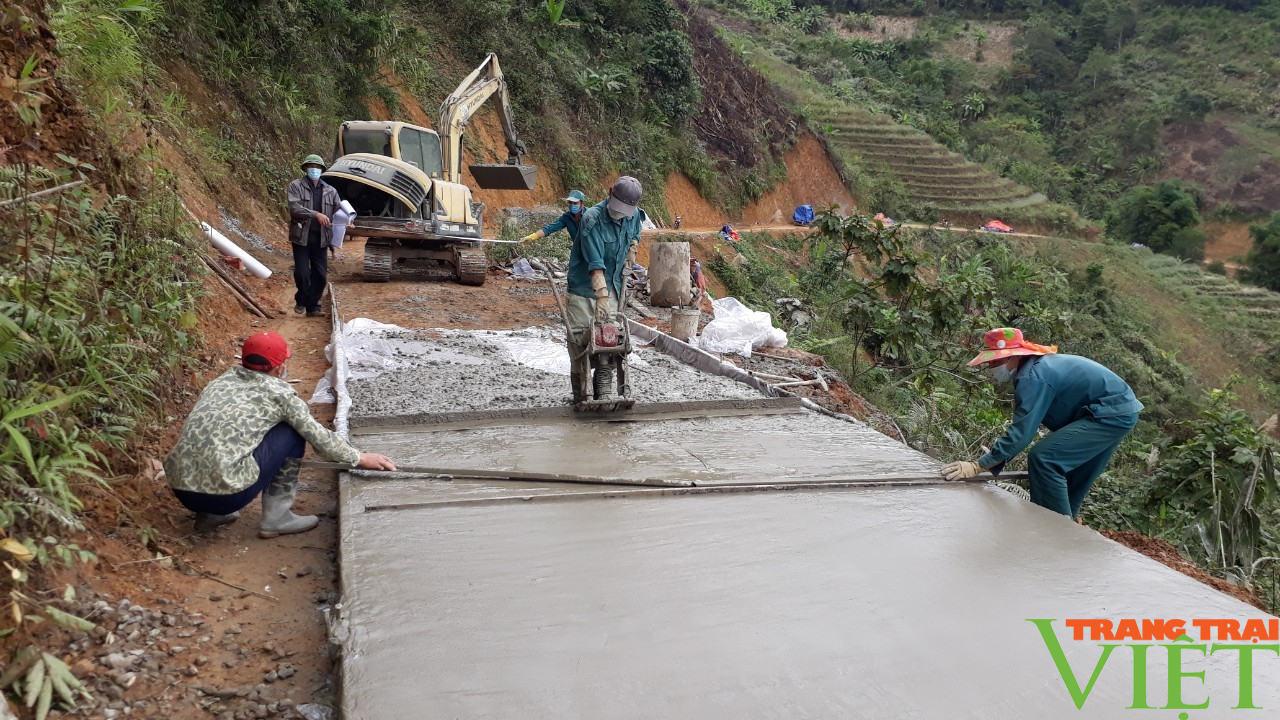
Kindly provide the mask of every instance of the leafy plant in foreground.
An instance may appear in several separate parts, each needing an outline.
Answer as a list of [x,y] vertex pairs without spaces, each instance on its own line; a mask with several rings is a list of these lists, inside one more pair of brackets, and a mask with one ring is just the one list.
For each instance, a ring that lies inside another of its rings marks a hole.
[[1155,479],[1157,487],[1152,499],[1159,504],[1160,517],[1179,525],[1178,516],[1190,518],[1195,537],[1183,537],[1183,545],[1189,549],[1197,546],[1209,564],[1240,580],[1249,581],[1261,562],[1275,550],[1275,541],[1266,530],[1262,515],[1273,508],[1280,491],[1276,475],[1277,442],[1268,434],[1275,424],[1275,416],[1260,428],[1244,412],[1232,407],[1236,397],[1229,387],[1208,391],[1205,406],[1198,417],[1183,424],[1184,436],[1164,450]]

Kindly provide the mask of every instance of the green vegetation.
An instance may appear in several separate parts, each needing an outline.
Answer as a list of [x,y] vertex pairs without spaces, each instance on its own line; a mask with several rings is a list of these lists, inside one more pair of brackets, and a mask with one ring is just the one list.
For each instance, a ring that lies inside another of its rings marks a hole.
[[[113,482],[137,470],[133,456],[140,438],[165,419],[165,407],[182,383],[198,346],[196,306],[204,273],[192,236],[178,231],[179,206],[171,175],[149,171],[142,161],[153,156],[151,144],[136,149],[133,157],[121,158],[110,143],[122,141],[145,118],[128,104],[148,75],[143,44],[159,13],[141,0],[116,3],[75,0],[55,7],[49,24],[64,40],[62,70],[96,115],[94,127],[56,128],[82,138],[87,152],[109,156],[116,169],[110,173],[68,155],[50,152],[48,166],[0,164],[0,247],[7,249],[0,260],[0,443],[0,557],[6,565],[4,618],[0,637],[14,635],[29,643],[37,628],[54,624],[81,633],[93,624],[62,610],[75,600],[70,586],[60,598],[42,587],[47,569],[92,561],[94,555],[71,540],[84,529],[79,518],[88,498],[120,504],[124,515],[132,514],[114,494]],[[26,688],[22,700],[42,720],[56,702],[73,709],[80,686],[60,660],[27,643],[9,666],[0,687]],[[40,73],[53,59],[38,49],[26,62],[13,114],[27,130],[49,129],[49,111],[65,113],[66,92]],[[42,15],[12,7],[0,20],[5,30],[22,39],[40,38]],[[155,530],[137,527],[142,538]],[[102,193],[101,185],[121,190]]]
[[1204,234],[1196,228],[1200,221],[1197,196],[1194,190],[1188,191],[1179,180],[1161,181],[1153,186],[1134,186],[1117,201],[1107,219],[1108,230],[1112,237],[1127,243],[1145,244],[1156,252],[1166,253],[1188,260],[1203,261],[1205,239]]
[[[29,167],[0,166],[0,198],[15,198],[0,229],[0,245],[11,249],[0,268],[0,408],[0,528],[22,544],[5,548],[13,558],[41,566],[87,560],[93,557],[63,537],[82,528],[78,519],[84,493],[95,487],[109,493],[108,479],[134,467],[125,457],[141,427],[162,419],[167,389],[173,387],[198,339],[191,334],[196,325],[194,279],[204,276],[195,251],[176,231],[177,200],[171,193],[155,192],[135,201],[121,195],[100,200],[82,185],[38,201],[20,199],[94,168],[67,159],[76,168],[55,172]],[[23,590],[29,578],[26,568],[6,574],[13,630],[45,619],[74,628],[57,607]]]
[[[217,128],[188,114],[176,123],[188,128],[173,138],[225,166],[235,175],[265,185],[269,195],[278,196],[290,177],[295,156],[331,146],[334,131],[341,120],[368,116],[376,105],[400,115],[407,95],[430,112],[489,51],[497,51],[509,84],[522,138],[571,186],[590,187],[612,170],[634,175],[645,184],[647,205],[659,219],[664,213],[663,191],[667,174],[681,169],[695,179],[705,195],[740,207],[768,188],[752,189],[760,175],[772,181],[769,170],[708,154],[705,141],[691,121],[703,103],[684,15],[667,0],[594,0],[536,3],[508,1],[435,3],[424,0],[363,0],[335,5],[324,0],[307,0],[286,4],[179,0],[170,7],[152,44],[162,56],[177,59],[197,72],[213,91],[233,98]],[[201,132],[214,133],[199,146],[177,138]],[[766,159],[777,150],[761,139]]]
[[733,295],[758,308],[773,309],[776,296],[798,296],[815,317],[809,324],[788,329],[793,345],[818,353],[846,376],[854,390],[891,415],[914,446],[944,460],[976,457],[1000,435],[1011,413],[1008,387],[996,387],[967,363],[987,328],[1016,325],[1036,342],[1061,345],[1061,351],[1093,358],[1124,376],[1147,407],[1138,428],[1123,445],[1085,506],[1085,521],[1096,527],[1136,530],[1169,540],[1217,574],[1262,586],[1275,570],[1259,559],[1277,553],[1275,534],[1280,528],[1280,498],[1273,489],[1275,443],[1262,422],[1280,395],[1273,361],[1265,349],[1280,338],[1280,295],[1254,290],[1145,249],[1067,241],[1037,243],[989,234],[885,227],[868,216],[820,214],[812,236],[782,240],[747,234],[736,248],[748,261],[740,267],[718,258],[707,264]]
[[1238,275],[1241,279],[1272,290],[1280,290],[1280,211],[1272,214],[1267,222],[1250,225],[1249,231],[1253,242],[1253,247],[1246,259],[1247,268]]
[[[1035,1],[965,0],[930,3],[915,0],[706,0],[702,4],[727,18],[742,51],[758,66],[780,62],[813,78],[809,83],[790,83],[832,142],[875,129],[867,120],[842,123],[858,113],[895,120],[902,135],[913,128],[989,170],[1100,221],[1131,184],[1146,182],[1165,171],[1166,127],[1211,119],[1236,134],[1243,144],[1227,150],[1214,172],[1230,186],[1257,168],[1259,160],[1280,145],[1279,125],[1266,113],[1280,98],[1276,78],[1280,71],[1273,50],[1280,25],[1280,4],[1270,1],[1227,4],[1107,0],[1060,3]],[[775,20],[794,17],[816,6],[824,9],[832,20],[817,29]],[[1010,222],[1027,221],[975,197],[970,204],[978,212],[1002,212]],[[908,196],[925,198],[930,188],[908,185]],[[822,104],[803,97],[815,88],[827,97]],[[893,158],[914,157],[898,142]],[[1252,213],[1272,209],[1236,205],[1239,212]],[[1227,198],[1210,195],[1206,199],[1211,208]],[[865,137],[860,149],[877,158]]]

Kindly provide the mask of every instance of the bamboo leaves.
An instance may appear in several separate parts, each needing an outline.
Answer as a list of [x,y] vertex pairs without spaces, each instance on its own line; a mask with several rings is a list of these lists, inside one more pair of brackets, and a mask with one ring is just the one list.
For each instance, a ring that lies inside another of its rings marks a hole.
[[82,683],[62,660],[51,654],[39,650],[33,646],[27,646],[18,652],[13,661],[0,678],[0,688],[11,686],[27,708],[34,708],[34,717],[38,720],[47,718],[55,696],[62,705],[70,711],[77,707],[77,695],[91,701],[92,696]]

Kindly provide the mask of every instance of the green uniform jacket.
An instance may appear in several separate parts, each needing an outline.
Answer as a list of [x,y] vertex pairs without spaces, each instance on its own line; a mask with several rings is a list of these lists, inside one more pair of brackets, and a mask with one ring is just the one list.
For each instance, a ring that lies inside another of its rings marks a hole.
[[236,366],[212,381],[205,387],[185,423],[178,441],[163,463],[168,482],[174,489],[216,495],[230,495],[249,487],[257,481],[260,470],[252,454],[270,429],[282,422],[287,422],[315,447],[318,453],[331,460],[356,465],[361,453],[335,433],[325,428],[312,417],[307,406],[287,382],[260,372]]
[[563,229],[568,231],[572,240],[576,240],[580,229],[583,216],[584,213],[580,213],[576,216],[566,210],[560,217],[540,229],[544,236],[548,236],[558,231]]
[[623,274],[628,252],[631,246],[639,241],[641,225],[646,216],[643,210],[638,208],[632,217],[616,221],[609,217],[605,200],[586,210],[583,215],[580,229],[571,249],[567,279],[569,293],[588,298],[594,298],[594,292],[591,287],[590,272],[594,270],[604,270],[608,286],[612,295],[620,300],[623,283]]
[[1022,364],[1015,382],[1015,411],[1011,426],[993,446],[991,452],[977,460],[980,467],[989,468],[1001,465],[1019,454],[1031,443],[1040,425],[1054,431],[1083,418],[1098,418],[1136,415],[1144,408],[1125,381],[1103,365],[1084,357],[1062,354],[1052,354],[1032,358]]

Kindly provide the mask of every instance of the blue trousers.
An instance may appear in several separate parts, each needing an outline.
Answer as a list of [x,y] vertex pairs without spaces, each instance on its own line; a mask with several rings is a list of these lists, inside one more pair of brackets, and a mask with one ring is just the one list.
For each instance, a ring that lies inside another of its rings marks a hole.
[[288,460],[303,457],[306,445],[305,439],[289,424],[282,422],[272,428],[253,452],[253,456],[260,470],[258,480],[251,486],[232,495],[216,495],[175,489],[174,493],[180,503],[193,512],[226,515],[240,510],[252,502],[271,482],[280,472]]
[[1138,414],[1101,418],[1090,417],[1075,421],[1055,431],[1033,446],[1028,455],[1031,500],[1034,504],[1073,518],[1077,517],[1085,497],[1099,475],[1103,472],[1119,444],[1137,424]]

